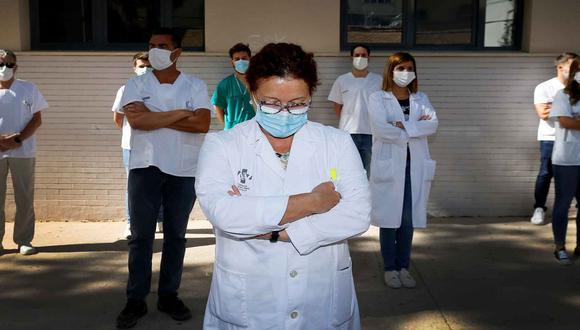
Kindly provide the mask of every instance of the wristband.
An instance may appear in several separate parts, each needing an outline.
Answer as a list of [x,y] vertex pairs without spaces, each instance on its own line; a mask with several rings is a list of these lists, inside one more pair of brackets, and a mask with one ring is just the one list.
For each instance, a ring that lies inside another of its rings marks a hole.
[[271,237],[269,241],[272,243],[276,243],[278,241],[279,237],[279,231],[274,231],[271,233]]

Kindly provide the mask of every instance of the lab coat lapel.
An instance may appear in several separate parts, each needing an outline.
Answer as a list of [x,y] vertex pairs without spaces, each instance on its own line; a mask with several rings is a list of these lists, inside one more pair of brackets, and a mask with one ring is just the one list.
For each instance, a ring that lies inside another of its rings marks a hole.
[[257,156],[278,176],[283,179],[286,175],[285,171],[282,167],[282,165],[280,161],[277,157],[272,147],[268,141],[266,137],[255,120],[254,119],[255,129],[255,135],[254,139],[255,143],[255,151]]
[[292,144],[288,166],[286,171],[285,192],[292,194],[298,193],[302,193],[311,189],[310,184],[309,174],[313,172],[311,167],[316,163],[312,159],[316,150],[317,142],[312,136],[311,128],[308,121],[296,134]]

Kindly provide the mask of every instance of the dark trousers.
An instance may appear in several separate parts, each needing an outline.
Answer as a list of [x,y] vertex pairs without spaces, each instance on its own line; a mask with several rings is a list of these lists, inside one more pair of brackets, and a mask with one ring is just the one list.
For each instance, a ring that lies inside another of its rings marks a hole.
[[[568,214],[571,202],[575,196],[577,203],[580,203],[580,166],[567,166],[553,165],[555,184],[555,197],[552,220],[552,228],[554,237],[554,241],[557,246],[565,246],[568,221]],[[580,211],[576,216],[577,234],[577,245],[580,241]]]
[[164,210],[163,246],[158,291],[159,297],[177,296],[182,274],[186,240],[185,236],[188,220],[196,198],[194,185],[195,177],[179,177],[164,173],[156,167],[152,167],[130,170],[128,182],[129,206],[132,236],[129,242],[129,278],[127,286],[127,299],[144,300],[150,291],[151,283],[153,244],[158,214],[162,203]]
[[552,163],[551,159],[554,142],[552,141],[540,141],[540,167],[539,172],[537,176],[535,187],[535,200],[534,209],[540,207],[546,210],[546,202],[550,187],[550,185],[553,175]]
[[351,137],[358,151],[362,161],[363,166],[367,173],[367,178],[370,177],[370,166],[372,151],[372,135],[368,134],[351,134]]
[[401,225],[399,228],[380,228],[380,239],[381,253],[383,258],[385,271],[391,271],[395,270],[399,271],[403,268],[408,269],[410,264],[411,250],[414,229],[412,219],[412,195],[410,171],[410,154],[408,149],[408,154],[405,175],[405,183],[403,205]]

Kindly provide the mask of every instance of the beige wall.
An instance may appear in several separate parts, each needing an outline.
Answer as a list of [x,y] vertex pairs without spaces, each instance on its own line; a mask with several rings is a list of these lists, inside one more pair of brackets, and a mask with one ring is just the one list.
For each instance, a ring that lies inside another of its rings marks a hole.
[[580,0],[527,0],[525,3],[525,11],[523,43],[523,49],[532,53],[554,52],[559,53],[563,51],[580,51],[580,37],[578,34],[580,30]]
[[295,42],[300,44],[307,50],[317,52],[338,52],[340,35],[340,0],[319,0],[315,1],[303,0],[284,1],[258,0],[235,1],[227,0],[205,0],[205,7],[205,32],[206,52],[213,53],[217,52],[221,53],[226,52],[233,45],[238,42],[249,43],[252,49],[257,49],[269,42]]
[[0,47],[16,50],[28,50],[30,47],[30,36],[29,19],[28,0],[0,0],[0,6],[2,13],[2,19],[0,19]]

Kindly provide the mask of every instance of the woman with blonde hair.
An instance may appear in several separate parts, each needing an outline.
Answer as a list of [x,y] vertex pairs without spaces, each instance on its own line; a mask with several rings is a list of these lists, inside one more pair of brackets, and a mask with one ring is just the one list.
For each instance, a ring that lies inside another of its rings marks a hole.
[[409,272],[411,249],[414,228],[425,228],[427,203],[431,184],[435,171],[435,161],[431,160],[427,138],[436,132],[438,125],[436,113],[425,94],[418,91],[418,81],[416,71],[416,61],[410,53],[399,52],[390,56],[387,61],[383,77],[383,89],[373,93],[369,99],[369,111],[373,141],[370,179],[372,198],[371,220],[373,225],[380,227],[381,254],[384,260],[384,281],[390,288],[398,288],[402,286],[409,288],[415,287],[416,283]]

